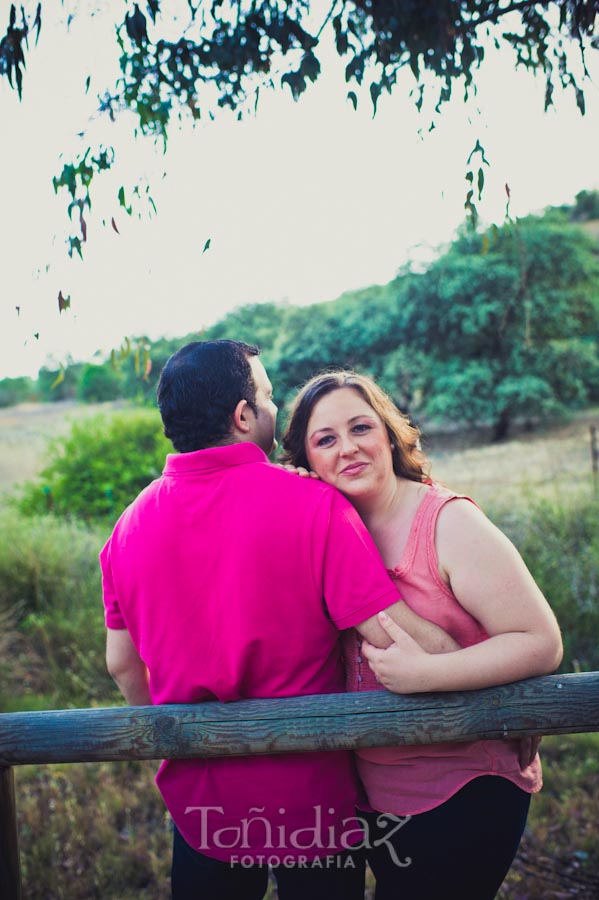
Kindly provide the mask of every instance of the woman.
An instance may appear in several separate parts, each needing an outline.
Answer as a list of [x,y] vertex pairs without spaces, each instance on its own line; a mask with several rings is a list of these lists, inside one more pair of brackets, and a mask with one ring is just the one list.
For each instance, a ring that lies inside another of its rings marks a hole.
[[[463,648],[445,655],[429,655],[383,614],[381,619],[395,643],[385,651],[361,643],[355,632],[346,632],[344,644],[348,690],[372,690],[383,686],[400,693],[475,689],[553,672],[563,653],[556,619],[515,548],[470,499],[455,494],[428,479],[426,460],[419,447],[419,432],[370,378],[342,370],[314,377],[297,395],[283,442],[285,462],[314,473],[340,490],[359,511],[404,599],[413,610],[444,628]],[[362,813],[368,828],[368,858],[377,880],[376,900],[450,900],[492,900],[514,858],[525,825],[531,794],[541,789],[541,767],[536,751],[520,763],[518,741],[478,741],[421,746],[357,750],[356,761],[371,809]]]

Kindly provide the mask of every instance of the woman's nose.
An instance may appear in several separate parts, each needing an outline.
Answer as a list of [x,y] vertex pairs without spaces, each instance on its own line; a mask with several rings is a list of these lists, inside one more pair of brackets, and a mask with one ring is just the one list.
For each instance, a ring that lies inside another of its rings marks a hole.
[[347,455],[353,453],[357,449],[356,444],[352,437],[349,435],[345,435],[340,438],[340,443],[339,447],[341,455]]

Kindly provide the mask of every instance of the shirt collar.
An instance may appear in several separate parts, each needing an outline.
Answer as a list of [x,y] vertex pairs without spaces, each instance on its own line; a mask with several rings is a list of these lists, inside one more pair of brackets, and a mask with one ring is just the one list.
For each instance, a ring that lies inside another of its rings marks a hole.
[[268,458],[261,448],[251,442],[230,444],[181,454],[168,454],[163,472],[164,475],[186,474],[220,468],[258,462],[268,463]]

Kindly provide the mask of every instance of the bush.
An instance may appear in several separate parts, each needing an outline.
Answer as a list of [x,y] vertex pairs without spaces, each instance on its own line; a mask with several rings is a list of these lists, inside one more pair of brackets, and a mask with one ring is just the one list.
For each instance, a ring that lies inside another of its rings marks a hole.
[[105,634],[98,553],[108,535],[100,531],[91,531],[80,524],[60,522],[50,516],[35,519],[25,518],[13,511],[0,513],[0,529],[7,538],[0,543],[0,618],[3,634],[0,661],[0,709],[5,711],[29,708],[89,706],[98,701],[114,700],[119,695],[105,668]]
[[599,501],[593,497],[571,500],[568,505],[544,501],[535,503],[527,509],[520,508],[508,517],[497,515],[494,519],[518,547],[534,577],[553,608],[562,629],[564,648],[562,671],[599,670],[599,645],[596,638],[599,633]]
[[129,762],[19,768],[17,772],[17,801],[24,895],[33,900],[88,900],[104,898],[166,900],[170,895],[170,856],[172,837],[168,815],[158,791],[151,781],[157,763]]
[[122,386],[123,382],[122,374],[108,364],[100,365],[89,364],[83,369],[77,385],[77,395],[79,400],[90,403],[110,401],[123,396]]
[[60,516],[79,517],[85,520],[114,520],[145,486],[161,474],[166,454],[173,448],[163,435],[157,410],[131,409],[108,416],[99,416],[74,423],[70,433],[51,442],[49,449],[49,461],[37,480],[25,484],[18,506],[24,514],[41,514],[49,511]]
[[27,377],[18,377],[16,378],[5,378],[0,380],[0,407],[5,407],[10,406],[32,399],[35,395],[35,386],[33,380]]

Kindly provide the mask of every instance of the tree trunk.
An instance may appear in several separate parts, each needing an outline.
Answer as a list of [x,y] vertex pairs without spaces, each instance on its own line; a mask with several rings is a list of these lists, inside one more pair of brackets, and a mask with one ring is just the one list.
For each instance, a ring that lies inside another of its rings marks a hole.
[[504,440],[508,435],[511,422],[509,412],[504,409],[494,423],[492,441],[497,442]]

